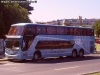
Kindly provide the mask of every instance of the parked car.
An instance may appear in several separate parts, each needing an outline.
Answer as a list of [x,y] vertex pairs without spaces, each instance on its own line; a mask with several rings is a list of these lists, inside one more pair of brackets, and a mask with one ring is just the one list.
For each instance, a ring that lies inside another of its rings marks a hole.
[[100,44],[100,39],[95,39],[95,43]]

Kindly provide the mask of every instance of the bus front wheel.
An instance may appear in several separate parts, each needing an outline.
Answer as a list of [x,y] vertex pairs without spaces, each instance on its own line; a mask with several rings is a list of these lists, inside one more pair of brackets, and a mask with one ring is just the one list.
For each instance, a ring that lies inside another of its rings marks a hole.
[[38,61],[40,56],[39,57],[39,53],[35,53],[33,57],[34,62],[35,61]]

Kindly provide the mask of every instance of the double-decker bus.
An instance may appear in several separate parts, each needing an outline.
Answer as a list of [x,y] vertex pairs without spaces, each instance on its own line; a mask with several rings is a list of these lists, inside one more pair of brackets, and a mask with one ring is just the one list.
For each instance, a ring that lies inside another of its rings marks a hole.
[[78,56],[82,57],[83,55],[93,53],[95,51],[94,42],[95,42],[94,35],[94,29],[92,28],[88,28],[77,26],[68,26],[52,25],[42,24],[24,23],[19,23],[11,25],[11,27],[7,35],[6,34],[5,45],[5,56],[9,59],[20,59],[18,60],[32,59],[36,61],[37,61],[41,58],[52,57],[57,57],[70,56],[74,57],[74,58]]

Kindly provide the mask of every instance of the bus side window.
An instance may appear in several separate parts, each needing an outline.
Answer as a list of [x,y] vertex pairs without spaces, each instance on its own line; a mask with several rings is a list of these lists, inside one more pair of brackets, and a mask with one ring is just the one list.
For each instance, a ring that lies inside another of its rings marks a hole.
[[82,36],[82,29],[80,29],[80,36]]
[[42,34],[46,34],[46,27],[41,27],[41,30]]
[[89,29],[88,32],[88,36],[93,36],[94,35],[94,31],[91,29]]
[[47,27],[47,34],[52,34],[52,31],[51,27]]
[[54,34],[56,34],[56,28],[55,27],[51,28],[53,29],[52,32]]
[[32,30],[31,27],[27,27],[26,30],[26,35],[28,35],[32,34]]
[[74,33],[74,32],[73,28],[70,28],[70,35],[73,35]]
[[94,36],[94,30],[92,28],[91,32],[91,36]]
[[70,35],[70,28],[68,28],[66,29],[67,35]]
[[87,30],[89,29],[84,29],[85,35],[86,37],[88,34]]
[[85,36],[87,35],[87,29],[82,29],[82,35]]
[[80,35],[81,31],[80,29],[77,29],[77,35],[81,36]]
[[74,28],[74,35],[77,35],[77,30],[78,29]]
[[90,36],[90,30],[87,30],[87,35]]
[[31,35],[35,34],[35,27],[31,26],[27,26],[26,29],[26,35]]
[[59,28],[61,27],[57,28],[57,34],[65,34],[65,28]]
[[56,34],[56,28],[54,27],[47,27],[47,34]]
[[36,28],[37,30],[37,34],[41,34],[42,33],[41,30],[41,26],[37,26]]

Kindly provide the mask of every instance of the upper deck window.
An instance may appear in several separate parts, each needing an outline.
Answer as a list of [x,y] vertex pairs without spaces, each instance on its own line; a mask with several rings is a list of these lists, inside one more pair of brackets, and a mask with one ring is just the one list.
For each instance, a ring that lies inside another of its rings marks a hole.
[[9,29],[8,35],[22,35],[24,31],[24,26],[11,26],[10,31]]
[[56,34],[56,28],[54,27],[47,27],[47,34]]
[[62,28],[58,27],[57,30],[57,34],[65,34],[64,29],[65,28]]
[[74,35],[78,35],[77,36],[81,35],[81,29],[79,28],[74,28]]
[[42,27],[41,32],[43,33],[41,34],[46,34],[46,27]]
[[41,26],[37,26],[37,32],[38,34],[42,33],[41,30]]
[[93,29],[89,29],[88,32],[88,36],[94,36],[94,32]]
[[27,26],[26,29],[26,35],[31,35],[36,34],[35,26]]
[[83,36],[87,36],[87,29],[82,29],[82,34]]

